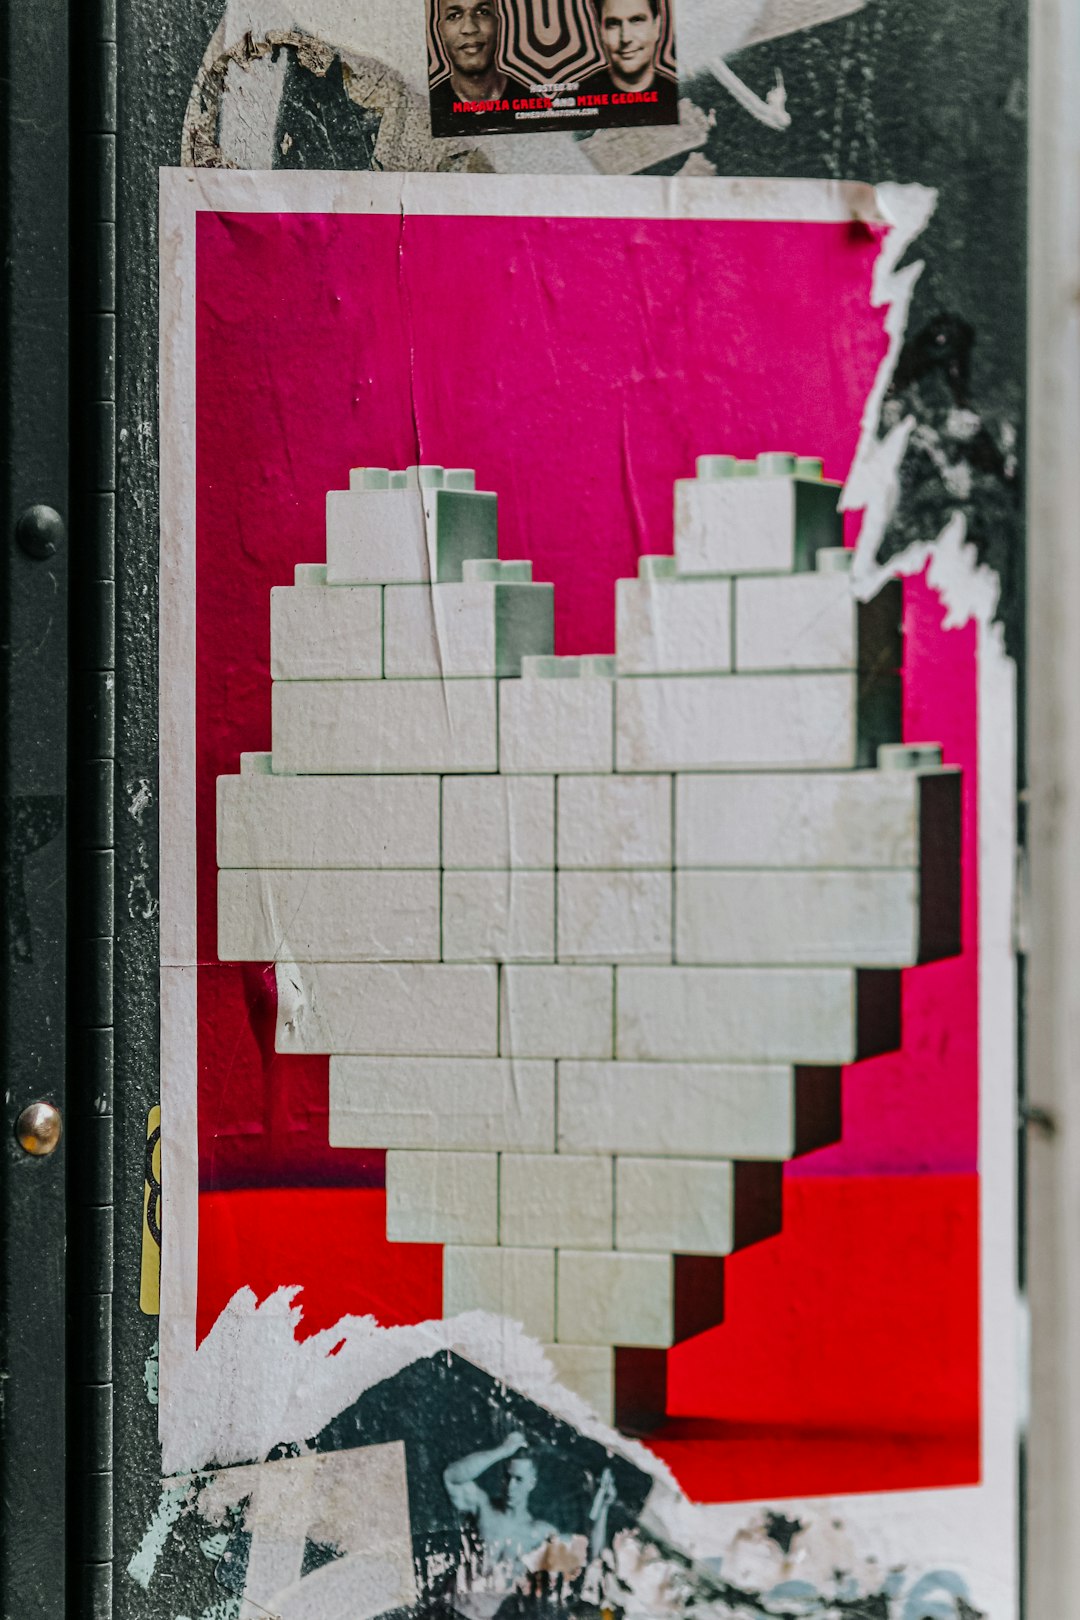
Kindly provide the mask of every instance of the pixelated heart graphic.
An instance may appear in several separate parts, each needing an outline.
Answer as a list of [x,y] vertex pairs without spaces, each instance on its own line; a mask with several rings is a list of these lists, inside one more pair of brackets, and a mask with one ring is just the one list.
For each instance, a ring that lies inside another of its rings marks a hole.
[[564,1382],[629,1428],[662,1411],[667,1348],[723,1320],[723,1257],[780,1231],[783,1162],[840,1139],[840,1067],[900,1045],[900,970],[960,951],[960,779],[935,746],[901,744],[902,592],[894,580],[866,604],[854,598],[836,498],[817,461],[769,453],[750,463],[709,455],[675,489],[675,555],[641,556],[638,578],[618,580],[615,657],[553,656],[553,586],[532,581],[531,564],[498,560],[497,501],[464,469],[360,469],[327,499],[326,563],[299,565],[294,586],[271,591],[273,754],[243,756],[241,774],[218,779],[219,958],[277,965],[279,1053],[329,1054],[331,1145],[385,1149],[388,1239],[443,1245],[445,1315],[480,1308],[518,1321],[544,1344]]

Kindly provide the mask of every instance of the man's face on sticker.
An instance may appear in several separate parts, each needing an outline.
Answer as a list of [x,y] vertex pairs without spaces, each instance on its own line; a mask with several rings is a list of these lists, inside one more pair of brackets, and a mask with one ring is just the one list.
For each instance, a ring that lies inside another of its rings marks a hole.
[[622,79],[633,80],[646,74],[653,64],[660,33],[661,19],[648,0],[603,0],[599,16],[601,43],[610,66]]
[[496,0],[440,0],[439,15],[439,34],[453,69],[462,74],[472,76],[486,73],[493,64],[499,36],[499,18]]
[[511,1460],[508,1466],[508,1478],[506,1492],[506,1504],[508,1511],[521,1510],[525,1508],[537,1480],[537,1470],[531,1458],[519,1456]]

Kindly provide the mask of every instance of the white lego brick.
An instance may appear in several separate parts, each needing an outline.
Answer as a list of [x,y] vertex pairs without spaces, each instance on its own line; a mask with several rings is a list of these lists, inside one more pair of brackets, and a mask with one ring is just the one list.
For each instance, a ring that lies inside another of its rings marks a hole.
[[449,1318],[466,1311],[483,1310],[520,1323],[527,1335],[542,1341],[550,1340],[555,1332],[555,1256],[552,1250],[499,1247],[445,1247],[443,1255],[443,1317]]
[[665,962],[673,960],[672,913],[673,884],[671,871],[593,872],[558,872],[558,957],[561,962]]
[[506,778],[499,776],[454,776],[445,778],[442,785],[442,858],[445,869],[502,870],[513,868],[552,868],[555,857],[555,780],[553,776],[525,776]]
[[614,1420],[614,1350],[611,1346],[550,1343],[543,1346],[545,1353],[555,1369],[558,1382],[581,1397],[605,1423],[611,1424]]
[[858,605],[853,595],[850,577],[844,574],[808,573],[782,577],[745,578],[735,582],[736,628],[735,665],[740,670],[854,669],[858,660]]
[[218,956],[223,961],[264,961],[275,960],[352,962],[439,961],[440,949],[439,873],[433,870],[401,871],[222,870],[218,880]]
[[414,678],[493,677],[495,673],[495,640],[494,587],[474,584],[453,585],[387,585],[385,592],[385,671],[388,678]]
[[672,823],[673,777],[656,775],[638,776],[565,776],[558,783],[558,865],[564,869],[602,869],[611,871],[647,867],[670,867],[672,860]]
[[727,1255],[735,1248],[735,1168],[729,1161],[647,1158],[619,1158],[616,1162],[616,1248],[629,1251]]
[[613,1056],[614,975],[611,967],[511,966],[501,969],[500,1048],[503,1055],[524,1058],[609,1058]]
[[498,1155],[477,1153],[423,1152],[390,1150],[386,1157],[386,1216],[388,1241],[397,1242],[493,1245],[497,1244],[498,1204]]
[[426,582],[432,577],[428,548],[428,523],[424,493],[419,490],[361,489],[328,492],[326,508],[327,578],[332,585],[353,583]]
[[468,582],[427,586],[387,586],[385,593],[385,674],[389,678],[517,677],[523,655],[551,653],[553,645],[553,586],[541,584]]
[[274,771],[281,774],[377,774],[483,772],[498,769],[495,681],[462,679],[451,681],[307,682],[275,683],[273,690]]
[[613,1242],[613,1160],[596,1156],[532,1155],[504,1153],[500,1161],[499,1241],[503,1244],[528,1248],[611,1249]]
[[632,1061],[711,1061],[824,1064],[848,1063],[889,1047],[895,1021],[890,1003],[885,1044],[876,1044],[868,1020],[879,1016],[877,1007],[859,1001],[859,976],[852,969],[780,968],[625,967],[617,969],[617,1051],[619,1058]]
[[676,861],[681,866],[711,867],[906,868],[919,864],[920,779],[917,775],[868,770],[842,774],[736,774],[679,776],[676,781]]
[[278,1007],[276,1049],[283,1053],[356,1055],[497,1057],[498,1053],[498,968],[484,965],[400,964],[277,964]]
[[740,670],[810,670],[897,669],[902,661],[902,587],[899,581],[890,582],[868,604],[855,601],[849,575],[842,572],[820,572],[781,577],[744,578],[735,582],[736,668]]
[[435,776],[302,778],[262,775],[218,777],[218,865],[224,868],[315,868],[338,869],[422,868],[439,866],[439,781]]
[[842,545],[842,520],[836,508],[841,486],[784,477],[758,477],[680,480],[675,485],[675,552],[678,571],[681,576],[786,573],[811,567],[818,548]]
[[499,767],[503,773],[566,773],[611,771],[613,762],[613,680],[580,676],[567,679],[533,678],[500,682],[499,715]]
[[607,1346],[615,1345],[666,1348],[674,1342],[673,1298],[674,1264],[671,1254],[647,1254],[562,1250],[557,1257],[557,1339],[572,1344]]
[[560,1152],[776,1160],[790,1159],[798,1148],[796,1071],[789,1065],[742,1064],[624,1063],[560,1063],[558,1081],[558,1139]]
[[616,719],[616,758],[618,771],[714,770],[769,767],[802,770],[854,767],[871,742],[860,734],[859,676],[847,673],[661,677],[642,677],[617,682]]
[[638,579],[620,579],[616,583],[616,617],[617,671],[620,676],[728,671],[731,667],[731,583],[727,580]]
[[332,1146],[347,1148],[395,1148],[550,1153],[554,1151],[555,1069],[552,1061],[435,1058],[341,1057],[330,1062],[329,1140]]
[[382,677],[382,591],[376,587],[311,588],[277,587],[271,590],[271,673],[273,680],[352,679],[377,679]]
[[327,578],[330,585],[452,582],[460,580],[465,558],[497,558],[497,497],[492,494],[428,486],[421,488],[415,481],[405,488],[365,488],[327,493]]
[[856,965],[870,968],[912,966],[920,960],[920,886],[916,871],[791,871],[729,872],[682,869],[676,874],[676,961],[696,964],[769,965]]
[[551,962],[555,955],[555,872],[513,870],[509,871],[450,871],[443,874],[442,952],[444,961]]

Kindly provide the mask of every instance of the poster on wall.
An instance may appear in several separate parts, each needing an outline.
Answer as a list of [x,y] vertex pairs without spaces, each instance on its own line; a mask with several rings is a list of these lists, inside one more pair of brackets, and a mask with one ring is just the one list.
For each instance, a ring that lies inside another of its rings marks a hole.
[[553,7],[538,0],[427,0],[432,134],[438,136],[551,129],[582,130],[679,123],[679,97],[671,0],[561,0]]
[[873,1615],[876,1620],[1011,1620],[1016,1610],[1012,883],[1015,689],[978,562],[959,527],[931,553],[878,561],[913,423],[898,390],[919,235],[936,203],[925,188],[794,181],[184,171],[162,175],[162,720],[161,1521],[214,1553],[216,1581],[249,1614]]

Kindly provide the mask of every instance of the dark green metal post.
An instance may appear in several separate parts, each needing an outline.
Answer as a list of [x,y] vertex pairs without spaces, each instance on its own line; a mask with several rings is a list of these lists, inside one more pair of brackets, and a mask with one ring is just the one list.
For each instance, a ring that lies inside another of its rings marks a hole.
[[66,907],[68,443],[68,155],[69,151],[68,12],[63,0],[9,0],[0,11],[0,100],[2,265],[0,269],[0,742],[3,971],[0,975],[0,1053],[3,1105],[0,1129],[0,1612],[6,1620],[56,1620],[66,1612],[65,1228],[67,1143],[46,1151],[55,1137],[24,1122],[22,1147],[15,1127],[27,1106],[44,1102],[63,1113],[66,1101]]

